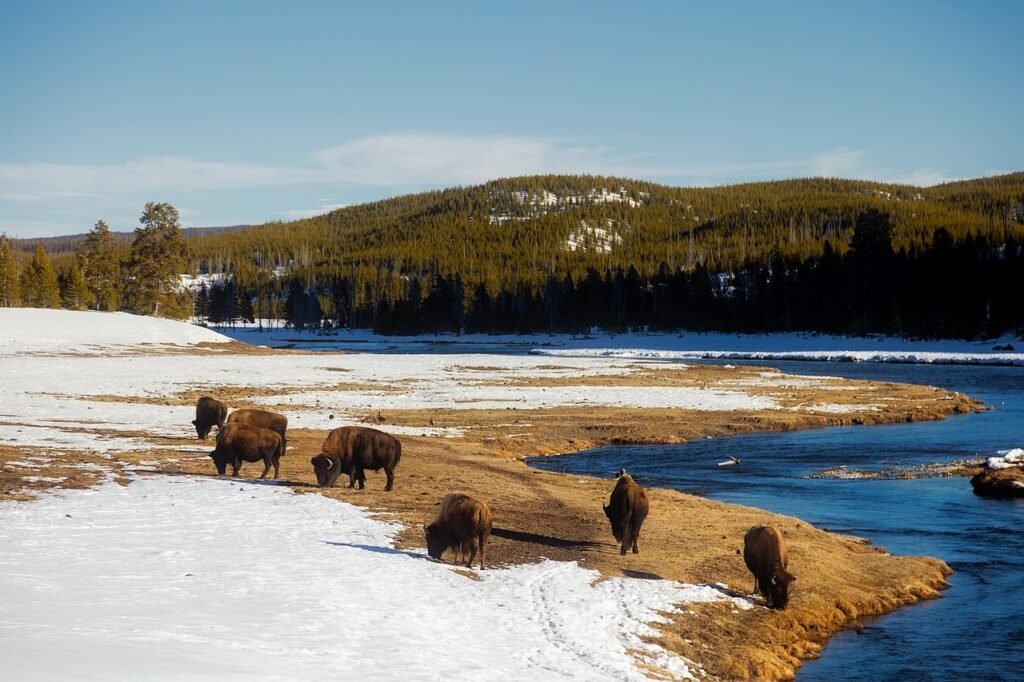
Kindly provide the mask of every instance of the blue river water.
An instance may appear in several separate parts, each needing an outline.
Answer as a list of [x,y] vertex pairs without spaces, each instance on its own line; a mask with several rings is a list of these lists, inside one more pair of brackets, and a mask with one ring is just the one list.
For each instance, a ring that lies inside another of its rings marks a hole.
[[[607,476],[624,465],[644,485],[666,487],[799,517],[819,527],[864,537],[895,554],[922,554],[942,558],[956,571],[942,597],[864,623],[864,635],[844,631],[832,639],[819,659],[805,663],[798,672],[798,681],[859,680],[943,681],[948,680],[1024,681],[1024,501],[991,500],[974,496],[967,478],[931,478],[908,480],[845,480],[804,478],[808,473],[843,464],[852,469],[877,469],[993,455],[997,450],[1024,446],[1024,368],[795,362],[764,363],[789,373],[824,375],[936,385],[983,400],[992,410],[931,422],[877,426],[858,426],[702,440],[674,446],[616,446],[556,457],[533,458],[530,465],[548,470]],[[738,467],[716,467],[731,455],[742,459]]]

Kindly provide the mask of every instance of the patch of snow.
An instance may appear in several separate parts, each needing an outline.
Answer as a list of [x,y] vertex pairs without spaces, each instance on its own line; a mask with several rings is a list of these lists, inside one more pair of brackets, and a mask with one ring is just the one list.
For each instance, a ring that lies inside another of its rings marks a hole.
[[146,344],[189,346],[199,343],[226,343],[233,339],[208,329],[171,320],[120,313],[19,308],[0,308],[0,357],[27,354],[94,352],[98,349],[105,349]]
[[729,597],[716,587],[624,578],[594,582],[598,574],[572,563],[552,562],[481,571],[473,581],[420,552],[395,549],[393,541],[401,525],[374,519],[354,506],[322,496],[252,482],[180,477],[137,477],[128,487],[108,483],[87,491],[60,492],[31,503],[0,503],[0,543],[5,549],[0,558],[0,639],[18,644],[0,648],[0,665],[10,679],[108,680],[113,670],[122,679],[543,679],[644,680],[627,650],[635,649],[675,678],[693,676],[685,661],[641,640],[664,613],[695,602],[731,601],[741,609],[743,600]]

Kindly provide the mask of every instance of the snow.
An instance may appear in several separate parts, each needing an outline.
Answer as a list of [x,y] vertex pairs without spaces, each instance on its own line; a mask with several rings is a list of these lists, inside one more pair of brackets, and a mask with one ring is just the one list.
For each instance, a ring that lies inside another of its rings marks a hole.
[[109,352],[112,348],[145,344],[157,344],[165,346],[188,346],[200,343],[224,343],[233,340],[211,330],[166,319],[136,316],[124,313],[112,313],[22,308],[5,308],[0,311],[0,358],[14,354],[61,352],[95,352],[101,350]]
[[[693,678],[691,664],[643,640],[668,613],[688,603],[728,600],[736,608],[751,608],[748,600],[729,597],[720,586],[622,578],[604,579],[570,561],[485,569],[475,580],[418,552],[395,549],[394,539],[403,526],[320,494],[297,494],[282,485],[201,477],[142,475],[162,450],[173,456],[207,453],[209,444],[161,445],[161,438],[192,438],[193,407],[168,400],[184,392],[229,385],[273,390],[273,405],[297,405],[286,411],[292,427],[327,429],[343,424],[348,412],[412,406],[580,405],[580,387],[514,385],[517,380],[538,376],[558,379],[631,373],[649,364],[600,358],[566,358],[553,365],[543,356],[480,355],[310,354],[246,355],[186,351],[191,344],[229,342],[227,337],[184,323],[118,314],[0,308],[0,445],[41,448],[8,464],[30,471],[62,453],[93,451],[106,459],[125,449],[150,454],[125,486],[110,480],[92,489],[56,491],[32,502],[0,502],[0,642],[0,666],[6,678],[43,680],[176,679],[534,679],[643,680],[635,656],[675,678]],[[758,400],[741,390],[646,389],[587,386],[585,404],[699,406],[703,409],[749,409]],[[69,459],[72,465],[110,475],[102,466]],[[56,477],[35,476],[30,481],[59,483]],[[179,347],[172,354],[152,354],[165,347]],[[452,430],[415,429],[450,436]]]
[[1024,449],[1018,448],[1003,450],[997,451],[997,456],[989,457],[985,459],[985,467],[988,469],[1003,469],[1015,467],[1024,467]]
[[[714,388],[602,386],[539,386],[515,384],[527,378],[559,380],[629,374],[651,366],[682,372],[688,369],[683,363],[638,362],[630,358],[562,357],[556,363],[537,355],[430,353],[322,353],[259,355],[204,353],[143,354],[145,348],[184,347],[197,342],[224,342],[231,339],[206,329],[178,322],[121,314],[0,308],[0,328],[6,343],[0,346],[0,444],[44,447],[59,451],[92,451],[101,453],[178,448],[159,444],[159,438],[193,438],[194,407],[165,400],[193,390],[215,392],[220,387],[250,388],[255,395],[248,401],[284,412],[293,428],[331,429],[376,413],[396,409],[531,409],[570,406],[720,410],[779,409],[772,397],[750,394],[744,386]],[[401,435],[459,436],[461,430],[441,427],[401,427],[383,423],[376,427]],[[268,340],[295,332],[240,333],[241,338]]]
[[268,680],[397,679],[546,679],[626,680],[643,679],[626,649],[637,649],[678,678],[690,675],[686,662],[640,640],[662,616],[681,604],[725,600],[749,609],[748,601],[725,596],[717,587],[684,585],[670,581],[615,578],[596,583],[597,574],[573,563],[552,562],[480,571],[478,580],[467,579],[451,566],[428,560],[424,552],[395,549],[393,541],[401,526],[372,518],[359,508],[316,494],[295,494],[286,488],[243,481],[178,477],[138,477],[127,487],[109,482],[93,490],[61,492],[32,503],[0,503],[0,604],[0,640],[18,645],[0,648],[0,663],[7,679],[255,679]]

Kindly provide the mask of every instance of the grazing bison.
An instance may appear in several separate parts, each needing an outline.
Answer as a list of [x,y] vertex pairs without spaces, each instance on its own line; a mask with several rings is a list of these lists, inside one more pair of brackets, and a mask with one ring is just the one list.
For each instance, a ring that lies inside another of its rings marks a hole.
[[218,431],[224,426],[227,413],[227,408],[224,403],[208,396],[203,396],[198,399],[196,406],[196,418],[192,422],[196,429],[199,440],[205,440],[213,426],[218,426]]
[[274,478],[278,478],[280,458],[284,451],[283,440],[278,433],[269,429],[238,423],[229,423],[218,431],[215,450],[210,454],[220,475],[225,474],[227,463],[232,465],[232,475],[237,477],[242,461],[255,462],[262,460],[265,464],[265,468],[259,479],[264,479],[272,465],[274,469]]
[[747,567],[755,577],[754,592],[758,592],[764,596],[769,607],[783,609],[787,606],[789,599],[790,583],[797,579],[787,571],[788,555],[786,544],[779,530],[770,526],[755,526],[747,532],[744,539],[744,560]]
[[602,507],[610,522],[614,538],[621,543],[620,555],[625,555],[630,546],[634,554],[638,553],[638,538],[641,527],[648,514],[649,505],[645,491],[623,468],[618,475],[618,480],[611,494],[609,504]]
[[484,569],[486,541],[492,530],[492,514],[488,506],[483,502],[461,493],[454,493],[446,496],[442,499],[438,513],[434,521],[425,527],[428,554],[435,559],[440,559],[445,551],[451,549],[464,555],[468,546],[469,556],[466,566],[471,567],[478,550],[480,554],[480,568]]
[[282,455],[284,454],[287,446],[286,430],[288,423],[287,417],[283,415],[269,411],[253,408],[237,409],[228,416],[227,423],[239,423],[269,429],[279,434],[282,441]]
[[337,456],[321,453],[311,459],[319,487],[333,487],[337,479],[341,473],[341,459]]
[[348,487],[352,489],[357,481],[359,489],[363,489],[365,484],[365,470],[384,470],[387,479],[385,491],[392,491],[394,482],[394,470],[401,458],[401,443],[394,436],[372,428],[356,426],[348,426],[335,429],[329,433],[321,448],[321,454],[327,456],[327,460],[315,456],[312,460],[320,486],[333,486],[340,472],[348,474],[350,479]]

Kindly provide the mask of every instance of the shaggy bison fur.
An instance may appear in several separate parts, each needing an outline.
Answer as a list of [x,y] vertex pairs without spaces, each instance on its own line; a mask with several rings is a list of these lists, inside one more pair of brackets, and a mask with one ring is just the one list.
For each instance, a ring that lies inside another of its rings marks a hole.
[[764,596],[769,607],[783,610],[787,605],[789,600],[790,584],[797,578],[787,571],[788,553],[785,541],[780,531],[772,526],[755,526],[747,532],[744,539],[744,562],[755,578],[754,593],[758,592]]
[[392,491],[394,483],[394,471],[401,458],[401,442],[394,436],[372,428],[356,426],[346,426],[334,430],[329,433],[322,446],[320,455],[312,459],[318,482],[322,486],[329,487],[334,485],[340,472],[349,475],[349,488],[353,488],[358,481],[358,489],[363,489],[365,484],[365,470],[384,470],[387,479],[385,491]]
[[254,408],[237,409],[228,416],[227,423],[237,423],[269,429],[277,433],[282,438],[282,456],[287,448],[286,432],[288,423],[287,417],[278,413]]
[[469,556],[466,566],[471,566],[478,550],[480,554],[480,568],[483,569],[485,564],[485,545],[492,528],[492,514],[488,506],[483,502],[461,493],[452,493],[442,499],[438,513],[434,521],[425,527],[428,554],[435,559],[440,559],[445,551],[450,550],[465,553],[468,546]]
[[200,440],[205,440],[213,426],[218,426],[218,431],[224,426],[227,413],[227,408],[224,403],[208,396],[203,396],[198,399],[196,406],[196,418],[192,422],[196,429],[197,435]]
[[275,480],[279,473],[279,462],[284,450],[282,438],[277,432],[264,428],[237,423],[229,423],[218,431],[215,450],[210,453],[219,475],[223,475],[229,462],[233,468],[232,475],[237,477],[242,461],[255,462],[263,460],[265,467],[260,479],[264,479],[273,465]]
[[619,555],[625,555],[630,546],[634,554],[638,554],[638,538],[641,527],[648,514],[649,504],[644,490],[624,469],[619,472],[616,484],[611,494],[609,504],[602,507],[611,525],[611,529],[615,539],[621,543]]

